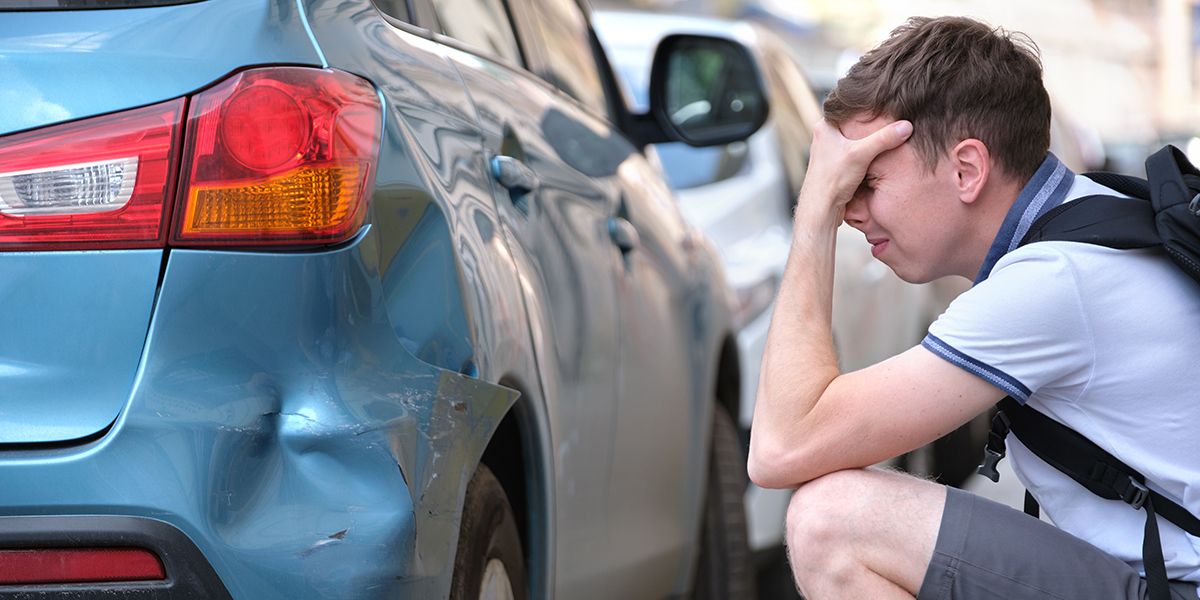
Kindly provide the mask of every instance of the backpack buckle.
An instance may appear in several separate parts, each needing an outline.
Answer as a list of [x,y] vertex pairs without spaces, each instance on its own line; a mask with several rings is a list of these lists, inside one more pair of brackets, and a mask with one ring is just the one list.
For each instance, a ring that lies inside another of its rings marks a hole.
[[992,449],[991,447],[985,447],[984,452],[983,463],[977,467],[977,473],[991,480],[997,484],[1000,477],[997,467],[999,462],[1004,458],[1005,454]]
[[976,469],[977,473],[997,483],[1000,477],[997,467],[999,463],[1006,455],[1006,448],[1005,439],[1011,429],[1011,422],[1003,410],[999,410],[992,419],[988,439],[984,451],[983,461]]
[[1200,217],[1200,193],[1197,193],[1192,199],[1189,205],[1189,210],[1194,216]]
[[1122,494],[1121,499],[1136,510],[1141,509],[1145,503],[1149,496],[1149,489],[1143,484],[1131,478],[1129,478],[1130,485]]

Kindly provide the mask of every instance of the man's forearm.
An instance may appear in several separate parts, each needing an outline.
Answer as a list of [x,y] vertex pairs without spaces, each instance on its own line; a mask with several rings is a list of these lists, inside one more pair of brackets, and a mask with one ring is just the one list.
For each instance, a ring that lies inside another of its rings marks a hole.
[[828,386],[839,374],[831,327],[833,276],[836,233],[839,216],[821,208],[826,202],[814,201],[807,207],[803,196],[799,203],[793,231],[793,242],[768,335],[760,374],[753,425],[750,463],[751,477],[761,485],[772,487],[790,487],[821,473],[805,474],[791,458],[801,450],[805,420]]
[[838,410],[814,411],[823,400],[830,402],[828,389],[840,374],[832,339],[831,323],[836,231],[846,207],[865,180],[869,164],[882,153],[902,145],[912,133],[912,124],[906,121],[895,121],[858,140],[850,140],[824,121],[815,126],[809,166],[793,225],[793,243],[776,303],[763,358],[753,423],[748,467],[753,481],[765,487],[790,487],[837,469],[838,436],[830,421],[837,418]]

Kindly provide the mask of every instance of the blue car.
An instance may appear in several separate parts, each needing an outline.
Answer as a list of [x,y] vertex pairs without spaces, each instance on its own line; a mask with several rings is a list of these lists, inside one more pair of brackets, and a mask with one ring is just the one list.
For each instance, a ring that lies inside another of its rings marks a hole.
[[570,0],[0,0],[0,598],[585,598],[750,597],[753,593],[741,496],[745,481],[742,447],[730,416],[739,414],[739,360],[722,273],[710,244],[681,218],[669,189],[641,152],[650,143],[724,144],[751,136],[767,116],[761,77],[744,47],[720,36],[675,36],[658,46],[649,112],[630,114],[580,4]]

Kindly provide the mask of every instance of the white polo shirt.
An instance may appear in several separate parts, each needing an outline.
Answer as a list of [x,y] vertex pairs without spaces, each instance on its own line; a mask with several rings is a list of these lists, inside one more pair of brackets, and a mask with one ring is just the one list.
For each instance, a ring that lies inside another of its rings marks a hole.
[[[1200,516],[1200,287],[1158,250],[1115,250],[1083,243],[1041,242],[1015,248],[1036,219],[1055,206],[1086,195],[1115,193],[1069,170],[1050,154],[1019,196],[1003,224],[972,289],[960,296],[933,325],[922,344],[934,353],[993,384],[1016,399],[1071,427],[1147,477],[1148,486]],[[1010,435],[1008,456],[1017,475],[1057,526],[1127,562],[1143,573],[1142,544],[1145,513],[1119,501],[1103,500],[1040,460]],[[1162,518],[1158,519],[1168,578],[1200,583],[1200,541]]]

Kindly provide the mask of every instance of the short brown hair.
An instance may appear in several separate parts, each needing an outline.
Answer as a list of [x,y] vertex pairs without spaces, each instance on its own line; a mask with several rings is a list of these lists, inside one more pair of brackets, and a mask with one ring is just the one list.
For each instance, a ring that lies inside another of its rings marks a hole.
[[1036,45],[1025,34],[1014,34],[965,17],[914,17],[892,31],[887,40],[863,56],[837,84],[824,103],[825,119],[837,126],[852,119],[884,116],[912,121],[914,125],[912,140],[924,162],[932,169],[952,145],[969,138],[979,139],[986,145],[1003,172],[1024,182],[1037,170],[1049,149],[1050,101],[1042,81],[1042,69]]

